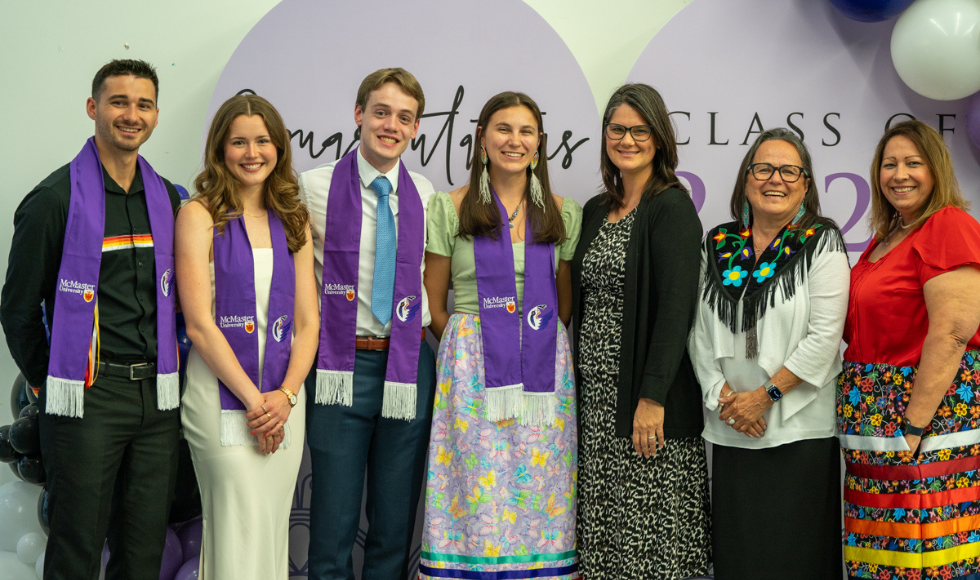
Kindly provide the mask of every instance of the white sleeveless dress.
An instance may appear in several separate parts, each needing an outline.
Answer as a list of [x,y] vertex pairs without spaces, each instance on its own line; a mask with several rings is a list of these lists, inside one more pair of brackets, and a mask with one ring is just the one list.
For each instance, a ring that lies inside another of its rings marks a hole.
[[[193,346],[188,356],[185,391],[182,398],[181,411],[184,434],[189,444],[202,497],[203,523],[199,580],[289,580],[289,521],[298,472],[302,461],[305,436],[305,388],[299,392],[297,405],[290,413],[286,428],[289,447],[265,456],[254,446],[220,446],[221,410],[217,379]],[[257,309],[256,321],[259,350],[259,375],[263,366],[273,259],[271,249],[253,249]],[[211,278],[213,316],[214,272],[212,263]]]

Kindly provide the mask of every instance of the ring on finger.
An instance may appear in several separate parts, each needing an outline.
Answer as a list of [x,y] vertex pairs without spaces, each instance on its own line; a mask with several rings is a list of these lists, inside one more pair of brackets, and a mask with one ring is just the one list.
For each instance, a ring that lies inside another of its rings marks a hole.
[[735,424],[736,422],[736,420],[732,417],[731,417],[727,420],[727,424],[730,425],[730,426]]
[[268,412],[266,412],[267,417],[271,420],[272,418],[271,414]]

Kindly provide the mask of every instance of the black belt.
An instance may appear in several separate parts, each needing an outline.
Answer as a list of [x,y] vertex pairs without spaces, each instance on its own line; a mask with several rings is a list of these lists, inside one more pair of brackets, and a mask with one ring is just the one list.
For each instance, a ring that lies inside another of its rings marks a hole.
[[130,380],[142,380],[155,377],[157,373],[155,362],[141,362],[128,365],[111,363],[103,361],[98,363],[98,374],[103,376],[128,378]]

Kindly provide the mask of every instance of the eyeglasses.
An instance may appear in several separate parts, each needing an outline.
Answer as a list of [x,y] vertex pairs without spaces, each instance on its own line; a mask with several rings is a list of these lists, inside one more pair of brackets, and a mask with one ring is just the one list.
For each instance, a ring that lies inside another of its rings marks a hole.
[[649,140],[652,135],[652,127],[647,125],[637,125],[630,127],[626,127],[622,125],[611,123],[605,124],[605,134],[607,138],[614,140],[622,140],[628,132],[634,141],[641,142]]
[[749,165],[748,170],[757,180],[764,181],[768,181],[777,170],[784,182],[793,183],[799,180],[801,176],[807,175],[806,170],[800,166],[790,165],[784,165],[779,167],[775,167],[771,164],[767,163],[757,163]]

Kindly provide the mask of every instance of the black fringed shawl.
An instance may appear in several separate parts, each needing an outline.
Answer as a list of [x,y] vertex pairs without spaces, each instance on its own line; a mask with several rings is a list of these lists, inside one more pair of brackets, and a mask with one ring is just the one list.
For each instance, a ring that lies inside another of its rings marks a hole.
[[[737,222],[729,222],[710,230],[703,243],[703,252],[707,257],[707,269],[700,298],[733,333],[747,332],[746,357],[757,358],[756,324],[775,303],[778,288],[783,301],[792,299],[798,287],[805,283],[805,274],[809,269],[813,256],[820,251],[835,251],[846,252],[846,245],[838,228],[829,224],[815,224],[805,229],[789,223],[766,248],[757,264],[755,264],[751,229],[742,229]],[[743,303],[741,325],[736,324],[739,301]]]

